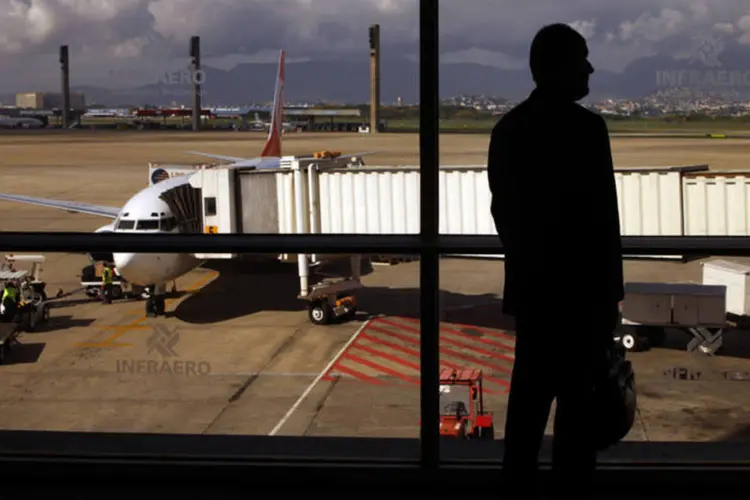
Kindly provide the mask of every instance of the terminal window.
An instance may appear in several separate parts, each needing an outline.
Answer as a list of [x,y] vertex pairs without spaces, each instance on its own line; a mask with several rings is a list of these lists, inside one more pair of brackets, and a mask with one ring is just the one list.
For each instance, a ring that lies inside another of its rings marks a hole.
[[215,197],[206,197],[205,200],[205,205],[204,210],[205,216],[214,216],[217,214],[216,199]]

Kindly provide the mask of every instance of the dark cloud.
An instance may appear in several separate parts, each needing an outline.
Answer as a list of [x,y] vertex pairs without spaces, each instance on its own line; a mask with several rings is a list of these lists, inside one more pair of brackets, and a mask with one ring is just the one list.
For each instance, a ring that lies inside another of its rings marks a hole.
[[[118,83],[149,81],[170,68],[186,66],[189,36],[201,35],[204,59],[233,57],[238,61],[266,60],[281,47],[286,49],[290,60],[363,56],[367,53],[367,25],[381,23],[384,55],[414,57],[418,48],[418,2],[411,0],[0,0],[0,60],[5,70],[1,91],[16,90],[21,85],[56,85],[57,46],[70,44],[75,72],[82,83],[106,84],[107,75],[118,74]],[[717,34],[750,46],[750,5],[744,0],[526,0],[441,0],[441,50],[448,61],[464,60],[500,66],[516,66],[525,62],[530,40],[542,24],[567,21],[589,39],[595,65],[618,71],[637,58],[656,53],[672,55],[691,50],[695,36]]]

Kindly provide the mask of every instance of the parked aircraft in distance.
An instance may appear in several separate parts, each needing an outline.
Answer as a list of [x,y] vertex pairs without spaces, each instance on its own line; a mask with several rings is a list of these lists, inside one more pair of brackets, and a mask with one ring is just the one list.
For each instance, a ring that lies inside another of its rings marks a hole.
[[0,128],[21,128],[25,129],[38,128],[42,128],[46,125],[43,122],[35,118],[11,117],[4,116],[0,116]]

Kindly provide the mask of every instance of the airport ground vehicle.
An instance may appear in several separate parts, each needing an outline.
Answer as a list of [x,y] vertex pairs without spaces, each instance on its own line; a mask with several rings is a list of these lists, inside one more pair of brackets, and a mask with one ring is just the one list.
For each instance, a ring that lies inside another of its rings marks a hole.
[[[84,267],[81,272],[81,284],[86,295],[91,298],[95,298],[99,297],[102,289],[102,284],[101,273],[104,263],[100,262],[95,264]],[[131,284],[120,275],[115,267],[112,292],[112,299],[115,300],[123,298],[132,298],[141,297],[144,292],[144,288],[140,286]]]
[[49,319],[50,315],[50,305],[46,302],[22,302],[13,318],[7,318],[5,314],[4,307],[0,317],[3,321],[0,321],[0,365],[4,362],[7,354],[11,349],[13,345],[18,343],[18,335],[23,332],[33,332],[36,328],[38,324],[46,323]]
[[[39,302],[43,302],[47,300],[46,287],[46,283],[41,280],[42,265],[46,260],[43,255],[25,255],[9,254],[4,257],[4,261],[0,265],[0,281],[3,285],[10,280],[16,280],[20,286],[21,299],[26,302],[32,301]],[[25,270],[20,270],[16,267],[20,264],[31,264],[31,269]]]
[[[40,279],[41,265],[46,259],[41,255],[6,255],[0,269],[0,282],[3,290],[8,282],[15,281],[18,285],[20,297],[19,306],[16,312],[12,318],[7,315],[4,306],[0,306],[0,365],[4,362],[5,356],[17,339],[18,334],[24,331],[30,332],[35,330],[37,325],[49,321],[50,307],[46,292],[46,283]],[[18,263],[31,263],[31,270],[17,270]]]
[[340,270],[332,273],[316,267],[316,274],[324,277],[320,282],[308,288],[307,283],[308,268],[300,272],[301,280],[305,280],[303,285],[301,282],[301,293],[297,297],[307,301],[308,315],[310,322],[316,325],[325,325],[337,320],[344,321],[354,319],[357,312],[357,306],[356,291],[364,287],[360,280],[362,261],[362,256],[352,256],[349,260],[350,268],[345,270],[342,277]]
[[356,298],[351,292],[335,293],[322,293],[318,295],[315,294],[315,287],[313,287],[313,294],[306,299],[309,301],[308,308],[308,315],[309,319],[313,324],[320,325],[330,324],[335,319],[350,319],[355,317],[357,311]]
[[486,412],[484,408],[483,391],[483,376],[481,370],[473,369],[454,370],[450,369],[442,369],[440,375],[440,436],[461,439],[477,439],[490,440],[494,439],[494,425],[492,413]]

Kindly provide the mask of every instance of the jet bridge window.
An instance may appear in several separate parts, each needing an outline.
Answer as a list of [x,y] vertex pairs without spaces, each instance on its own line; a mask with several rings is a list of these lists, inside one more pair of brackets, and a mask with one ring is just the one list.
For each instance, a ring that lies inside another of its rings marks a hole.
[[138,230],[159,230],[159,226],[160,220],[138,220],[136,228]]
[[117,227],[118,230],[133,230],[135,225],[135,221],[133,220],[120,220]]
[[207,197],[204,201],[204,210],[205,216],[215,216],[217,213],[217,208],[216,197]]

